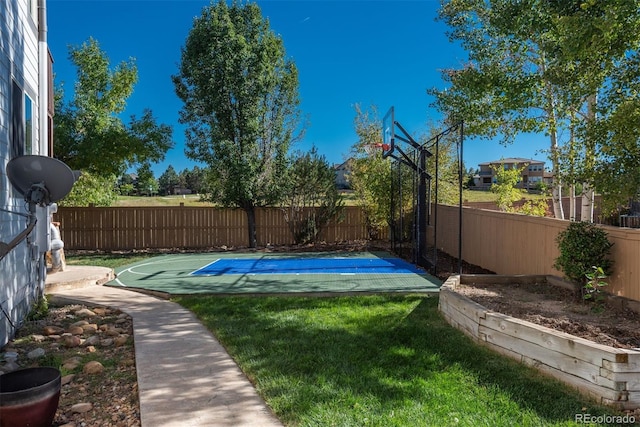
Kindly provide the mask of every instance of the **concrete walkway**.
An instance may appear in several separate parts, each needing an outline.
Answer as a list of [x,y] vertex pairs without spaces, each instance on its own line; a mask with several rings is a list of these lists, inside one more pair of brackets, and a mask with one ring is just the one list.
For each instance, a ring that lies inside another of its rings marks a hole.
[[137,292],[99,285],[111,279],[112,270],[95,267],[82,267],[68,266],[66,271],[48,275],[46,292],[55,300],[79,302],[118,308],[132,317],[133,322],[141,420],[143,427],[168,427],[261,426],[282,426],[281,422],[274,416],[248,379],[217,340],[197,319],[191,312],[174,303]]

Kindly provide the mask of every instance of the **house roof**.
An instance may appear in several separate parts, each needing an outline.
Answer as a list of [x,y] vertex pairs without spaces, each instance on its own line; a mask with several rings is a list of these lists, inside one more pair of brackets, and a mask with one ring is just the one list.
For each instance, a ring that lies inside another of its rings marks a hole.
[[502,158],[504,159],[490,161],[488,162],[479,163],[479,166],[485,166],[495,164],[512,164],[517,163],[522,164],[520,163],[537,164],[543,164],[546,162],[532,159],[520,158]]
[[351,158],[350,158],[339,164],[334,164],[333,169],[336,170],[350,170],[353,159]]

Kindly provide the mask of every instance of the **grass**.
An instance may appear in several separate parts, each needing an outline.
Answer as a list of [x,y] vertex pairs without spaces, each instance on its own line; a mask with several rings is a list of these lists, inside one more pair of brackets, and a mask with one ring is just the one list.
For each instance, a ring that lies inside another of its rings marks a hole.
[[[490,191],[470,190],[463,190],[463,202],[495,202],[497,199],[497,194]],[[545,196],[547,195],[529,193],[525,191],[522,191],[522,198],[529,200],[547,199],[551,196]]]
[[66,263],[70,265],[86,265],[102,267],[115,268],[140,261],[153,257],[159,254],[147,253],[121,253],[123,254],[111,253],[96,254],[90,253],[86,254],[78,253],[67,253],[65,256]]
[[[150,197],[146,196],[119,196],[112,206],[117,207],[138,207],[171,206],[178,206],[182,203],[184,206],[199,207],[211,207],[216,206],[210,202],[202,202],[199,195],[171,195],[169,196],[154,196]],[[346,206],[357,206],[357,200],[353,192],[347,191],[342,192]]]
[[[113,205],[114,207],[155,206],[179,206],[182,202],[185,206],[204,207],[214,206],[214,204],[209,202],[201,202],[198,195],[187,195],[183,196],[179,195],[177,196],[155,196],[151,197],[141,196],[118,196],[117,200]],[[464,202],[491,202],[496,200],[497,195],[489,191],[463,190],[463,198]],[[342,192],[346,206],[357,206],[358,202],[357,198],[353,192],[347,191]],[[549,197],[547,196],[523,192],[522,197],[527,199],[536,200]]]
[[322,298],[286,297],[179,297],[176,301],[194,312],[218,338],[253,382],[279,418],[288,426],[512,426],[575,425],[575,414],[585,412],[593,415],[610,413],[557,382],[475,344],[444,321],[437,311],[437,297],[380,295],[376,296]]
[[214,206],[212,203],[200,201],[200,195],[172,195],[170,196],[155,196],[151,197],[139,196],[119,196],[115,203],[112,205],[115,207],[131,207],[160,206],[178,206],[182,203],[186,206],[205,207]]

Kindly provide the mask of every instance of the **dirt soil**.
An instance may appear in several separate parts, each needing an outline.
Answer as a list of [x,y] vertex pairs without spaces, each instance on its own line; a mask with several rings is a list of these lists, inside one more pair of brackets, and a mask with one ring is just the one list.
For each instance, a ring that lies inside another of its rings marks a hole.
[[534,285],[516,284],[466,284],[458,286],[455,290],[491,310],[590,340],[597,343],[619,348],[640,348],[640,315],[632,310],[622,310],[603,303],[599,305],[589,302],[580,301],[573,291],[545,283],[532,284]]

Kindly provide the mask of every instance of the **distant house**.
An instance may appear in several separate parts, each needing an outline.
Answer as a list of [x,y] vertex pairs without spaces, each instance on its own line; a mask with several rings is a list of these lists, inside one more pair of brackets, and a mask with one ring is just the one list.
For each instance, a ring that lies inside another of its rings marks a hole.
[[188,188],[177,186],[172,188],[172,194],[177,195],[190,195],[192,194],[192,190]]
[[[26,229],[24,199],[10,184],[6,174],[6,165],[13,158],[27,154],[52,155],[52,128],[53,106],[52,63],[47,43],[46,20],[46,0],[9,0],[0,2],[0,240],[6,244]],[[45,254],[49,244],[50,217],[48,208],[38,207],[36,211],[37,223],[30,235],[6,253],[0,262],[0,347],[7,343],[28,314],[32,305],[44,289],[46,273]]]
[[350,184],[348,180],[348,177],[351,171],[351,167],[352,159],[349,159],[342,163],[334,165],[336,187],[339,189],[350,189]]
[[525,166],[521,174],[521,179],[517,186],[524,189],[533,189],[541,182],[547,182],[551,177],[550,173],[545,173],[545,162],[531,159],[519,158],[506,158],[504,159],[496,160],[479,164],[480,171],[474,178],[474,183],[477,189],[489,189],[491,185],[497,182],[496,174],[494,169],[503,165],[504,169],[521,168]]

